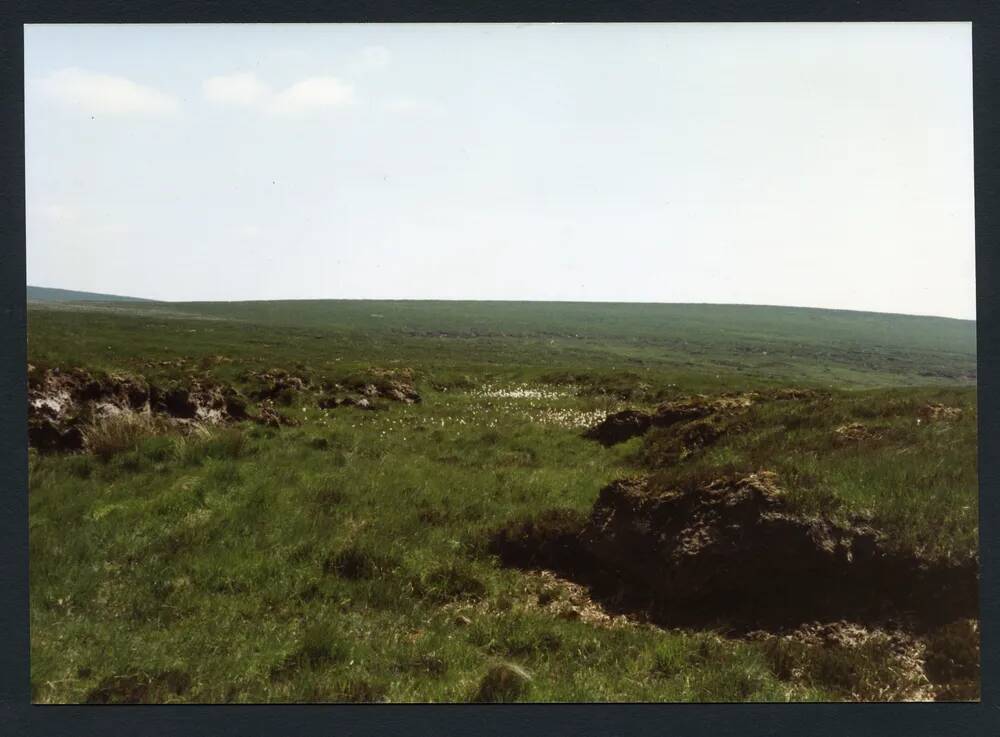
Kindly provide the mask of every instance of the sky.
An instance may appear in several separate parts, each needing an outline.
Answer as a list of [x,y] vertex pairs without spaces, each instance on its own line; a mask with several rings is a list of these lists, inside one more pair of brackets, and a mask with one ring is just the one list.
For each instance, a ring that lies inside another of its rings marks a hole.
[[168,300],[225,300],[335,298],[543,300],[732,303],[806,306],[975,318],[971,31],[969,23],[830,24],[224,25],[34,25],[25,27],[27,283]]

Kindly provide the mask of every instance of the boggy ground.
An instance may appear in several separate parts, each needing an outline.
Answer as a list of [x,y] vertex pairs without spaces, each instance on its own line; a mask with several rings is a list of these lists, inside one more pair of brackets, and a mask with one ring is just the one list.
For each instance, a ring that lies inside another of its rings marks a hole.
[[[34,420],[80,430],[79,448],[37,447],[30,451],[32,699],[39,702],[566,701],[724,701],[970,699],[978,695],[978,628],[967,590],[977,547],[976,400],[974,387],[857,388],[705,371],[617,365],[617,355],[593,366],[568,347],[554,366],[497,348],[467,360],[419,357],[420,341],[386,341],[380,360],[331,351],[317,329],[283,344],[285,333],[208,321],[150,323],[88,319],[78,359],[42,321],[32,336],[33,396],[38,401],[54,368],[110,389],[75,391],[65,408],[36,409]],[[848,549],[899,562],[912,582],[946,572],[943,603],[881,596],[858,577],[839,579],[852,600],[774,586],[740,592],[755,606],[728,606],[707,582],[725,582],[698,553],[744,543],[747,565],[767,524],[741,539],[728,526],[728,499],[747,519],[807,532],[833,544],[829,564],[838,576]],[[534,524],[551,546],[553,525],[575,539],[588,526],[593,554],[627,570],[609,536],[675,518],[700,520],[703,546],[645,547],[647,561],[680,549],[692,554],[665,590],[635,570],[612,589],[544,558],[517,563],[495,547],[498,533]],[[650,420],[644,432],[608,446],[584,436],[608,415],[627,410],[652,418],[666,402],[679,421]],[[175,416],[156,391],[186,390],[194,416]],[[680,410],[721,401],[728,406],[709,412]],[[700,504],[702,491],[718,504]]]
[[[420,404],[385,400],[381,412],[330,400],[322,379],[280,387],[248,375],[245,386],[219,389],[247,399],[246,419],[206,422],[199,432],[167,426],[134,435],[101,455],[83,451],[32,455],[33,683],[38,701],[483,700],[482,683],[504,683],[499,697],[556,700],[671,700],[975,698],[976,689],[975,573],[974,409],[971,394],[946,390],[764,400],[650,429],[645,436],[607,449],[583,436],[622,401],[546,384],[427,388]],[[685,543],[700,550],[723,532],[720,550],[676,564],[668,589],[651,588],[646,574],[664,569],[657,545],[617,544],[604,531],[618,524],[615,534],[655,533],[657,516],[698,528]],[[543,552],[523,561],[495,541],[533,520],[549,545],[552,532],[589,540],[586,558],[574,547],[570,566]],[[948,604],[942,617],[920,618],[924,600],[886,600],[885,583],[895,577]],[[257,425],[257,405],[287,391],[279,407],[294,425]],[[848,550],[875,553],[886,564],[857,575],[842,566]],[[816,627],[865,632],[864,637],[815,639]],[[838,429],[852,421],[878,433],[844,440]],[[710,436],[688,430],[709,416],[724,430]],[[927,667],[929,642],[947,643],[937,666]],[[510,687],[520,676],[491,670],[505,664],[526,670],[525,686]],[[561,576],[554,585],[520,569],[551,569]],[[827,563],[803,558],[825,544],[832,549]],[[965,410],[928,420],[934,404]],[[597,560],[601,575],[580,574],[581,565]],[[715,494],[722,518],[699,501]],[[814,580],[817,565],[831,581]]]
[[[874,645],[897,655],[900,676],[861,685],[842,673],[837,676],[856,698],[879,691],[900,698],[976,698],[978,672],[978,559],[973,548],[930,556],[873,526],[873,513],[845,507],[839,500],[824,510],[791,497],[772,470],[748,471],[754,462],[730,463],[712,479],[709,449],[720,443],[758,453],[765,418],[781,419],[780,429],[796,428],[793,412],[751,413],[749,408],[769,403],[807,402],[811,413],[826,417],[827,443],[837,448],[873,446],[901,431],[885,421],[901,414],[915,424],[962,421],[963,408],[932,402],[915,409],[908,403],[864,413],[872,422],[829,423],[832,395],[808,390],[785,390],[691,397],[661,403],[650,411],[627,409],[611,413],[582,434],[606,447],[650,433],[636,458],[647,474],[616,480],[602,489],[588,516],[560,507],[500,527],[493,535],[489,546],[505,564],[525,569],[547,569],[586,585],[603,607],[663,626],[708,629],[761,641],[783,676],[801,678],[817,651],[856,651]],[[965,655],[948,656],[948,667],[938,667],[942,647]],[[687,463],[700,458],[703,462],[693,471]]]

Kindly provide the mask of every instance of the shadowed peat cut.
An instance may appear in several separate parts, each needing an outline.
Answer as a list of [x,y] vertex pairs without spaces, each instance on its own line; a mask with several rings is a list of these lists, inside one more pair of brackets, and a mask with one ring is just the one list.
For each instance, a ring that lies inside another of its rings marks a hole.
[[620,480],[604,487],[585,521],[559,511],[501,529],[492,537],[492,550],[508,565],[546,568],[590,585],[599,598],[613,608],[635,610],[662,625],[716,627],[734,631],[795,626],[813,620],[855,619],[868,622],[896,621],[917,628],[933,627],[976,613],[978,598],[978,561],[934,562],[884,549],[879,540],[884,536],[869,526],[844,527],[827,519],[804,517],[787,511],[775,474],[763,472],[746,477],[722,478],[686,489],[660,489],[645,479]]
[[251,387],[246,394],[230,385],[204,377],[195,376],[163,386],[151,383],[143,376],[92,373],[83,369],[41,369],[29,365],[28,377],[29,445],[41,451],[73,451],[83,449],[95,431],[107,431],[115,422],[126,423],[136,429],[135,415],[145,418],[150,430],[158,422],[161,426],[184,430],[248,420],[273,427],[299,424],[298,420],[279,411],[275,404],[289,406],[298,394],[308,392],[322,408],[352,406],[364,409],[378,409],[378,398],[408,404],[418,403],[420,398],[407,374],[399,377],[386,373],[341,384],[325,382],[314,386],[307,378],[278,369],[248,373],[243,378]]
[[[838,682],[857,698],[977,698],[979,557],[974,553],[931,557],[897,544],[867,516],[806,512],[790,499],[777,472],[726,469],[707,462],[705,452],[723,438],[739,447],[743,435],[768,433],[767,412],[778,411],[778,432],[807,422],[822,442],[845,453],[866,451],[891,441],[896,428],[849,422],[838,426],[827,395],[812,390],[788,389],[708,397],[701,395],[662,403],[650,411],[627,409],[612,413],[582,435],[609,447],[646,434],[633,459],[652,473],[612,481],[601,490],[587,515],[568,509],[552,509],[493,530],[489,549],[506,565],[527,570],[543,569],[587,587],[594,600],[608,610],[668,628],[712,630],[763,642],[776,670],[791,678]],[[957,422],[962,409],[932,402],[916,408],[906,404],[871,411],[871,420],[909,414],[914,425]],[[919,674],[893,685],[885,677],[856,672],[878,649],[893,654],[896,669]],[[795,416],[769,405],[786,400],[805,403]],[[934,655],[947,650],[956,661]]]

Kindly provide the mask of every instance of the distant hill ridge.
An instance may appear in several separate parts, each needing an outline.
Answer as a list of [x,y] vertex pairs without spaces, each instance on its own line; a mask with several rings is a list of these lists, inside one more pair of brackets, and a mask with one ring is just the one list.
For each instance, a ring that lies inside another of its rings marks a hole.
[[27,285],[27,299],[31,301],[54,302],[96,301],[153,302],[153,300],[128,296],[105,294],[35,286]]
[[720,312],[736,310],[760,314],[767,312],[797,313],[814,317],[829,316],[852,318],[889,318],[916,321],[931,320],[951,321],[974,326],[976,319],[905,313],[879,312],[843,308],[727,303],[677,303],[581,301],[518,300],[410,299],[299,298],[295,299],[253,300],[167,301],[128,296],[88,292],[27,285],[27,301],[49,302],[103,301],[108,302],[139,302],[164,306],[169,305],[193,311],[205,308],[211,311],[233,309],[242,311],[247,309],[262,308],[269,312],[315,306],[354,305],[363,310],[380,305],[391,307],[413,306],[418,310],[439,305],[448,309],[466,306],[505,309],[509,306],[549,306],[559,309],[563,307],[588,309],[595,308],[627,309],[716,310]]
[[[154,320],[192,320],[182,329],[186,346],[203,341],[206,352],[242,355],[252,331],[254,347],[263,340],[281,355],[295,347],[324,361],[344,355],[363,355],[365,361],[414,361],[432,355],[444,363],[476,359],[493,365],[502,354],[508,362],[562,366],[572,374],[589,361],[616,371],[644,371],[658,367],[697,376],[715,376],[722,372],[856,386],[976,382],[976,322],[946,318],[772,306],[614,303],[348,300],[291,300],[230,302],[98,301],[104,295],[91,295],[90,301],[68,301],[83,293],[64,292],[57,301],[28,300],[35,340],[48,322],[62,324],[66,335],[81,328],[84,313],[101,323],[92,330],[119,329],[144,334]],[[205,320],[218,321],[207,331]],[[308,341],[307,351],[298,341]]]

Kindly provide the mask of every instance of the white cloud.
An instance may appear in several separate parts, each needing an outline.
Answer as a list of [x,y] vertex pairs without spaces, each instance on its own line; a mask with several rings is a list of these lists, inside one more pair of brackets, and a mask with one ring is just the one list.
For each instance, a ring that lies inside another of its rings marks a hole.
[[354,92],[352,86],[334,77],[314,77],[297,82],[274,96],[268,106],[270,112],[280,115],[299,115],[318,110],[348,105],[354,102]]
[[263,233],[257,225],[247,224],[236,229],[237,236],[247,239],[256,239]]
[[175,98],[154,88],[136,83],[127,78],[96,73],[77,68],[65,68],[52,73],[40,81],[40,87],[50,98],[65,106],[91,114],[126,115],[161,115],[175,113],[180,106]]
[[202,86],[206,99],[219,104],[240,106],[258,109],[275,115],[298,116],[319,110],[348,105],[354,102],[354,90],[351,85],[335,77],[320,76],[303,79],[276,93],[252,73],[236,73],[229,75],[222,75],[209,78],[203,81]]
[[258,80],[254,73],[236,73],[229,75],[221,75],[204,80],[202,86],[205,97],[214,103],[249,106],[262,103],[271,97],[271,92],[269,87]]

